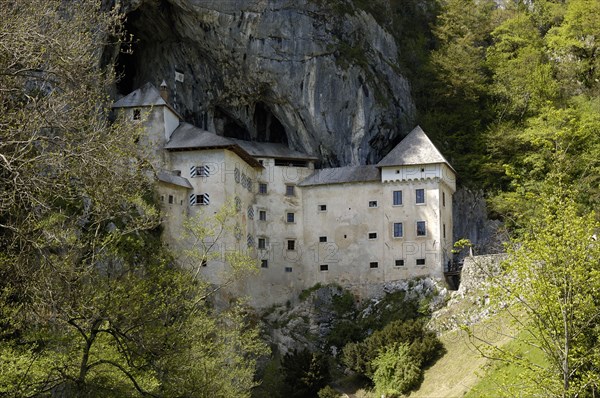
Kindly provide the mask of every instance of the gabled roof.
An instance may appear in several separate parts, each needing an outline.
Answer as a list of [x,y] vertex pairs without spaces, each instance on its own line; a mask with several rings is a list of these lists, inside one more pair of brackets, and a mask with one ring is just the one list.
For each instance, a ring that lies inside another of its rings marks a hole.
[[290,149],[286,145],[278,143],[260,142],[248,141],[236,139],[231,139],[236,143],[253,156],[258,157],[281,159],[319,160],[318,158],[301,152]]
[[377,167],[427,164],[444,163],[454,170],[450,164],[446,159],[430,140],[420,126],[417,126],[391,151],[377,164]]
[[297,185],[301,186],[308,186],[332,184],[347,183],[363,182],[380,181],[380,170],[374,165],[361,165],[359,166],[350,166],[335,168],[329,168],[314,170],[316,171]]
[[141,87],[115,102],[113,105],[114,108],[129,107],[153,106],[162,105],[167,105],[166,101],[162,97],[158,89],[152,84],[149,82]]
[[161,171],[157,173],[157,177],[159,181],[167,183],[189,189],[194,189],[190,183],[186,178],[169,173],[167,172]]
[[235,153],[252,167],[262,167],[262,165],[250,154],[241,147],[233,140],[215,134],[199,128],[189,123],[181,123],[173,132],[170,139],[167,143],[164,148],[171,151],[193,150],[200,149],[228,149]]
[[163,99],[158,89],[151,83],[147,82],[146,84],[115,102],[112,106],[114,108],[146,107],[159,106],[166,106],[176,115],[181,119],[181,117],[175,109]]

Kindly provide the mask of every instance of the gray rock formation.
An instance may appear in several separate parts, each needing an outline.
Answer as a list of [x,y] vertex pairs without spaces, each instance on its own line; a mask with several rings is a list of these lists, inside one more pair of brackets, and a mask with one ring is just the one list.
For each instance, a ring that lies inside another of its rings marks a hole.
[[[128,32],[134,35],[133,54],[120,54],[117,59],[123,78],[118,88],[123,95],[149,81],[158,86],[164,79],[170,89],[172,102],[187,121],[223,135],[262,141],[284,142],[294,149],[302,150],[325,159],[323,166],[372,163],[378,160],[414,126],[415,110],[408,82],[398,71],[398,51],[394,38],[381,27],[370,14],[353,7],[351,2],[341,11],[343,2],[284,0],[127,0],[125,4]],[[183,73],[183,82],[175,80],[175,71]]]
[[[473,244],[473,249],[476,254],[489,254],[500,253],[504,251],[503,245],[508,239],[500,221],[488,219],[486,202],[482,191],[473,191],[463,187],[457,190],[453,197],[453,236],[455,241],[464,238],[469,239]],[[469,254],[465,250],[462,255]]]

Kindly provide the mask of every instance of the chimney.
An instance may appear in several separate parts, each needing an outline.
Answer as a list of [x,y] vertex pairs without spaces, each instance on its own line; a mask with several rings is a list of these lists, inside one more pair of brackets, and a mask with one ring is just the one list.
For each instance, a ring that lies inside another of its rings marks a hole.
[[160,86],[160,94],[164,101],[168,103],[169,96],[168,92],[168,88],[165,80],[163,80]]

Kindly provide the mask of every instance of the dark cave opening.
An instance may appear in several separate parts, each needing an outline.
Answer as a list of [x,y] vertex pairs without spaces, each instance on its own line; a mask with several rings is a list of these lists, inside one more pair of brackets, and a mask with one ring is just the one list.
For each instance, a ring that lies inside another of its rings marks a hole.
[[[214,111],[214,117],[215,121],[219,120],[222,121],[222,127],[220,132],[223,136],[231,138],[235,138],[245,140],[251,140],[251,136],[248,130],[235,120],[226,112],[217,106]],[[219,131],[216,132],[219,134]]]
[[284,126],[279,120],[263,102],[258,102],[255,106],[253,121],[256,129],[256,141],[263,142],[270,142],[288,144],[287,134]]
[[136,22],[141,18],[142,12],[137,10],[127,14],[127,19],[124,26],[127,36],[132,38],[131,42],[122,44],[115,65],[115,71],[118,79],[116,86],[118,93],[122,95],[127,95],[135,89],[134,85],[134,81],[137,70],[136,54],[139,50],[140,42],[140,34],[136,26]]

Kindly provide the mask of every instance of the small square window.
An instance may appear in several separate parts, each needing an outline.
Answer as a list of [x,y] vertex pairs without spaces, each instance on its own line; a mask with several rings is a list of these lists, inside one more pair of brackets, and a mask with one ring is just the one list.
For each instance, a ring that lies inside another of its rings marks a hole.
[[134,109],[133,112],[133,120],[141,120],[141,110],[139,109]]
[[262,259],[261,262],[261,268],[268,268],[268,260],[266,259]]
[[399,238],[403,237],[403,224],[398,222],[397,223],[393,223],[393,237],[395,238]]
[[393,206],[398,206],[402,205],[402,191],[393,191]]
[[260,210],[259,213],[259,221],[266,221],[267,216],[267,212],[264,210]]
[[258,249],[266,249],[266,238],[258,238]]
[[323,212],[327,211],[327,205],[323,204],[322,204],[318,206],[318,210],[321,212]]
[[378,268],[378,262],[371,262],[370,261],[369,266],[371,269]]
[[174,202],[174,196],[172,195],[168,195],[168,202],[169,204],[173,204]]
[[427,263],[425,263],[425,258],[418,258],[420,259],[416,259],[416,265],[419,265],[423,266]]
[[293,267],[285,267],[285,272],[287,273],[291,273],[293,269],[291,268]]
[[369,234],[368,232],[368,237],[370,240],[377,239],[377,233],[375,232],[370,232]]
[[396,260],[395,261],[395,266],[398,267],[404,266],[404,260],[402,259],[398,259]]
[[264,160],[261,159],[259,160],[258,161],[260,165],[264,165]]
[[328,264],[321,264],[320,267],[320,271],[328,271]]
[[296,241],[294,240],[287,240],[287,250],[292,251],[296,250],[296,246],[295,245]]
[[415,193],[416,197],[416,204],[425,204],[425,190],[423,189],[416,189]]
[[416,225],[417,229],[417,236],[426,236],[426,222],[424,221],[417,221]]
[[378,202],[376,201],[369,201],[368,206],[370,208],[374,208],[378,207]]
[[266,183],[259,183],[259,188],[258,193],[261,194],[267,194],[267,188],[268,188]]
[[295,214],[296,213],[290,212],[287,213],[287,217],[286,219],[287,223],[294,223],[295,221]]
[[295,196],[295,186],[293,185],[286,185],[286,196]]
[[325,236],[320,236],[319,238],[319,242],[327,242],[327,237]]

